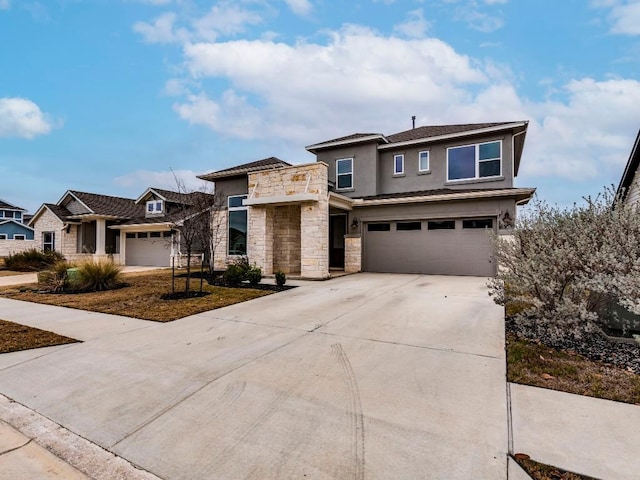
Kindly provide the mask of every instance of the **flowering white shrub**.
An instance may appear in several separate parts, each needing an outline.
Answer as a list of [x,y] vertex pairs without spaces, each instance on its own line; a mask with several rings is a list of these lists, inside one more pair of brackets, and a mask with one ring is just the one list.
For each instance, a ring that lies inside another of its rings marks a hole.
[[607,301],[614,299],[634,313],[640,314],[640,217],[637,207],[617,202],[612,189],[606,190],[595,198],[586,198],[585,203],[562,209],[535,199],[518,218],[511,237],[494,236],[496,259],[500,267],[497,277],[489,282],[490,292],[497,304],[515,306],[519,311],[515,312],[516,320],[523,325],[561,337],[571,336],[578,337],[586,331],[590,331],[598,321],[598,315]]

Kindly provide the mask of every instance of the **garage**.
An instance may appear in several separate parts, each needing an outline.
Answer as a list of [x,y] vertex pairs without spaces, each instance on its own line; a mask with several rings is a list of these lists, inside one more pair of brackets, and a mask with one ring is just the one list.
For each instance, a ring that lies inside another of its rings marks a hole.
[[369,222],[364,225],[363,266],[365,271],[375,272],[483,276],[491,277],[495,275],[495,264],[492,258],[493,250],[489,233],[496,228],[496,218],[485,218],[413,220],[401,221]]
[[171,264],[171,232],[126,232],[126,245],[125,264],[127,265],[168,267]]

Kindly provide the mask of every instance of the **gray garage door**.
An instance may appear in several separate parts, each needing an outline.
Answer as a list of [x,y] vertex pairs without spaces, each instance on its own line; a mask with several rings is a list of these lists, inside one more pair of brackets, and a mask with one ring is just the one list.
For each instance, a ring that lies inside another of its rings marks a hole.
[[481,219],[456,219],[382,222],[369,222],[364,225],[364,270],[372,272],[413,273],[453,275],[495,276],[495,264],[492,258],[492,247],[488,230],[494,230],[496,226],[496,218],[483,218]]
[[164,232],[152,232],[148,233],[127,233],[126,246],[126,265],[147,266],[170,266],[171,240]]

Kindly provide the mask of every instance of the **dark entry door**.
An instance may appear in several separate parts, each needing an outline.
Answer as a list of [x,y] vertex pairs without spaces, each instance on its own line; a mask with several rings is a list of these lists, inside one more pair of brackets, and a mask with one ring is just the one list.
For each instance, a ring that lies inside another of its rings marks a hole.
[[330,268],[344,268],[345,252],[345,246],[344,237],[346,233],[346,220],[347,218],[345,214],[330,215],[329,236],[329,264]]

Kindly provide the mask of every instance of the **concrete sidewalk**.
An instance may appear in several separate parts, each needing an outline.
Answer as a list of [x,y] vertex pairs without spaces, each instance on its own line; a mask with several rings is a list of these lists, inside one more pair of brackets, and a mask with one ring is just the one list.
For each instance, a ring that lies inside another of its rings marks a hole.
[[[23,274],[4,276],[0,276],[0,287],[9,286],[14,286],[37,283],[37,273],[27,273]],[[158,267],[140,266],[122,266],[122,273],[128,273],[142,272],[162,269]]]
[[138,468],[122,458],[107,451],[33,411],[0,395],[0,480],[32,479],[43,480],[55,479],[76,480],[111,480],[115,479],[126,480],[161,480],[154,475]]
[[534,387],[509,383],[508,388],[510,393],[512,428],[512,445],[510,449],[513,453],[526,453],[533,460],[577,473],[605,480],[638,480],[640,476],[640,406],[572,394]]

